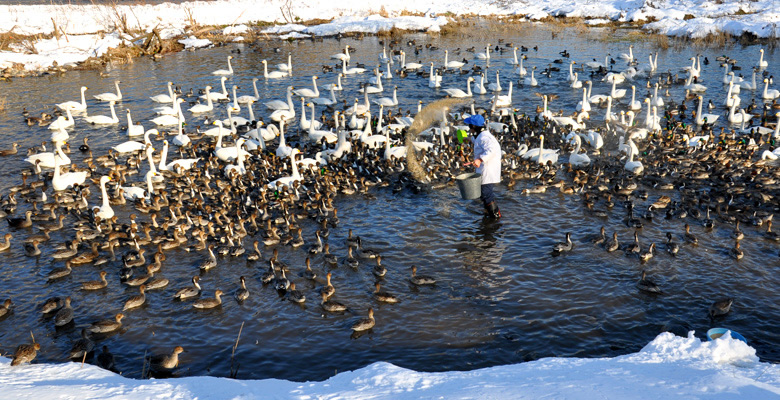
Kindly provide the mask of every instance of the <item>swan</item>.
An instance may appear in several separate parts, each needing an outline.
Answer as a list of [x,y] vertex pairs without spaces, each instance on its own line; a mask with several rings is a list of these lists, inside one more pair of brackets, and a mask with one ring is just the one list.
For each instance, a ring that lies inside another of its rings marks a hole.
[[615,83],[619,84],[623,83],[626,79],[625,75],[621,73],[608,72],[605,76],[602,81],[605,81],[609,83]]
[[127,141],[113,147],[111,148],[119,153],[126,153],[140,151],[146,149],[147,145],[151,146],[151,142],[150,138],[149,138],[151,134],[156,134],[159,132],[155,129],[151,129],[144,133],[144,143],[139,142],[135,141]]
[[608,95],[607,100],[607,106],[604,118],[604,122],[608,123],[612,121],[616,121],[618,119],[616,114],[612,113],[612,97]]
[[629,137],[627,142],[626,142],[624,137],[620,135],[619,139],[619,143],[618,150],[621,152],[628,154],[633,151],[634,154],[638,154],[638,148],[633,140]]
[[403,51],[401,51],[401,68],[405,70],[415,70],[419,69],[423,67],[423,65],[418,63],[406,63],[406,53]]
[[128,126],[127,131],[128,136],[132,137],[133,136],[141,136],[144,134],[145,130],[143,126],[139,124],[133,124],[131,116],[131,112],[128,108],[126,111],[127,119]]
[[279,122],[283,120],[290,120],[296,117],[296,113],[294,107],[290,103],[290,108],[282,110],[277,110],[270,114],[270,119],[276,122]]
[[578,89],[582,88],[583,84],[582,83],[578,78],[578,74],[576,71],[574,74],[574,80],[571,82],[570,87],[574,89]]
[[62,191],[70,187],[77,185],[83,185],[83,184],[87,177],[87,171],[82,171],[65,173],[61,173],[60,169],[61,165],[59,157],[54,157],[55,166],[52,181],[52,186],[55,191]]
[[173,82],[168,81],[170,82],[167,82],[167,86],[168,94],[161,94],[150,97],[150,98],[153,102],[162,103],[173,103],[174,99],[173,88],[172,90]]
[[397,146],[391,147],[390,145],[389,130],[385,130],[385,144],[384,159],[387,160],[394,158],[398,159],[406,157],[407,150],[406,146]]
[[[63,142],[67,141],[70,137],[65,128],[61,127],[60,127],[57,131],[52,133],[50,138],[51,142]],[[63,117],[59,116],[58,119]]]
[[632,91],[632,95],[631,100],[629,103],[629,109],[633,111],[640,111],[642,108],[642,104],[640,101],[636,100],[635,95],[636,89],[634,85],[631,86]]
[[212,75],[217,75],[221,76],[228,75],[233,75],[233,69],[231,63],[232,58],[233,60],[233,55],[231,55],[227,57],[228,70],[222,69],[220,69],[212,72]]
[[[237,92],[236,94],[238,87],[235,85],[233,85],[232,90],[233,100],[232,104],[228,104],[227,109],[227,110],[231,111],[236,114],[240,113],[241,108],[237,100]],[[244,123],[246,122],[245,120]]]
[[[164,181],[164,177],[158,172],[153,160],[154,149],[155,150],[151,144],[146,146],[145,152],[146,154],[146,159],[148,160],[149,166],[149,171],[156,173],[152,177],[153,183],[159,183]],[[167,144],[167,141],[164,142]],[[167,152],[167,146],[166,149]]]
[[760,55],[759,62],[758,60],[757,67],[760,69],[766,69],[768,66],[768,61],[767,61],[763,59],[764,53],[764,49],[760,49],[759,51]]
[[297,181],[301,181],[302,179],[295,161],[295,155],[301,152],[297,149],[291,149],[289,156],[290,160],[292,169],[292,175],[279,178],[267,184],[267,187],[271,189],[278,189],[279,186],[292,186],[293,183]]
[[114,211],[110,205],[110,201],[106,189],[106,184],[112,179],[108,176],[102,176],[100,179],[100,184],[102,197],[102,204],[95,215],[102,220],[107,220],[111,219],[115,215]]
[[359,68],[355,67],[347,69],[347,62],[346,60],[342,60],[342,74],[345,75],[350,75],[363,73],[365,72],[365,68]]
[[293,152],[293,147],[286,145],[284,130],[284,120],[279,121],[279,144],[277,148],[276,153],[277,157],[282,158],[289,157]]
[[655,72],[657,69],[657,64],[658,52],[655,53],[655,59],[652,54],[650,55],[649,56],[650,73],[651,72]]
[[209,112],[213,110],[213,103],[210,94],[211,86],[206,86],[205,90],[206,92],[206,98],[207,104],[197,104],[190,108],[188,111],[194,114],[200,113]]
[[479,83],[476,83],[476,79],[475,82],[473,92],[477,94],[486,94],[487,90],[484,82],[485,78],[484,74],[480,74],[479,79]]
[[593,61],[591,61],[583,64],[589,68],[594,69],[606,68],[606,66],[610,64],[609,61],[611,54],[607,54],[605,57],[605,61],[603,64],[596,61],[594,57]]
[[693,82],[694,78],[693,76],[689,76],[686,81],[686,83],[683,88],[692,92],[703,92],[707,90],[707,87],[703,85],[696,83]]
[[88,87],[82,86],[80,90],[81,94],[81,102],[73,101],[69,101],[57,104],[55,105],[63,111],[68,109],[75,112],[82,112],[86,111],[87,107],[85,97],[85,93]]
[[587,112],[582,112],[577,115],[576,119],[569,117],[564,117],[554,116],[550,118],[555,122],[558,126],[566,127],[564,126],[571,126],[571,130],[581,130],[586,128],[585,124],[582,120],[587,117]]
[[527,85],[534,87],[538,85],[538,82],[534,75],[536,67],[533,67],[531,73],[530,77],[528,77],[524,78],[524,84]]
[[243,95],[237,98],[236,101],[240,104],[246,104],[253,103],[259,101],[260,96],[257,88],[257,84],[258,78],[253,78],[252,81],[254,93],[254,96],[250,95]]
[[577,78],[576,74],[573,70],[573,66],[577,63],[575,61],[571,61],[569,67],[569,73],[568,80],[569,82],[573,82],[577,80]]
[[485,49],[486,50],[483,54],[482,52],[474,54],[475,59],[482,60],[490,60],[490,44],[488,43]]
[[109,101],[109,105],[111,112],[111,116],[98,115],[96,116],[89,116],[85,117],[85,121],[94,125],[99,124],[103,125],[118,124],[119,120],[116,115],[114,106],[116,102],[112,101]]
[[[370,123],[366,123],[365,128],[361,131],[360,140],[365,146],[369,148],[378,149],[388,138],[384,135],[373,135],[372,132]],[[380,106],[380,116],[382,112],[382,108]],[[379,126],[379,122],[376,124]]]
[[68,107],[65,110],[67,117],[59,116],[55,121],[48,125],[48,129],[53,130],[58,130],[73,127],[75,124],[71,111]]
[[702,125],[706,122],[704,120],[706,119],[708,124],[714,124],[718,119],[720,115],[710,114],[702,114],[702,106],[703,100],[702,96],[698,96],[698,104],[696,117],[695,121],[697,125]]
[[318,76],[312,76],[313,89],[308,88],[304,88],[293,90],[293,94],[300,97],[319,97],[319,91],[317,86],[317,82]]
[[208,95],[201,95],[200,98],[202,100],[206,100],[208,96],[212,101],[216,101],[229,100],[228,92],[226,88],[225,83],[228,78],[223,75],[220,80],[222,92],[209,92]]
[[772,100],[777,98],[780,97],[780,91],[776,89],[773,89],[769,90],[768,87],[769,81],[768,79],[764,79],[764,84],[765,84],[762,97],[765,100]]
[[[583,111],[587,112],[591,111],[591,106],[587,96],[588,92],[588,89],[583,88],[583,95],[582,99],[577,105],[575,109],[579,112],[579,111]],[[587,82],[589,86],[591,85],[591,81],[587,81]]]
[[122,94],[118,85],[122,82],[118,81],[115,81],[115,86],[117,93],[104,93],[93,96],[96,99],[100,101],[122,101]]
[[728,116],[729,122],[733,124],[746,123],[752,119],[753,115],[745,113],[744,109],[740,109],[740,114],[735,114],[735,110],[737,107],[736,103],[730,107]]
[[[301,111],[300,128],[304,130],[309,129],[310,125],[315,129],[321,129],[322,123],[316,119],[315,115],[316,115],[314,108],[314,103],[305,103],[305,98],[301,97]],[[306,107],[311,105],[312,116],[310,121],[306,116]]]
[[383,88],[381,79],[381,75],[379,74],[378,70],[376,70],[375,81],[375,86],[370,86],[366,85],[358,90],[358,92],[363,93],[378,93],[383,92]]
[[164,140],[161,154],[159,164],[157,169],[160,171],[167,171],[174,170],[179,167],[185,170],[190,170],[195,165],[196,165],[200,158],[186,159],[180,159],[167,163],[168,144],[167,140]]
[[619,57],[625,61],[629,63],[633,62],[634,58],[633,53],[633,45],[632,43],[629,47],[629,52],[628,54],[624,53],[619,54]]
[[173,101],[171,106],[166,106],[156,107],[154,110],[157,115],[167,115],[176,116],[181,103],[186,101],[183,99],[177,98],[176,94],[174,93]]
[[337,103],[337,100],[335,96],[334,88],[330,86],[329,90],[330,94],[330,98],[327,98],[319,97],[311,99],[310,101],[318,105],[331,106]]
[[[232,164],[225,166],[224,171],[225,176],[230,177],[232,173],[236,173],[239,175],[243,175],[247,172],[244,163],[244,157],[237,157],[237,161],[236,165]],[[245,138],[239,138],[236,142],[236,146],[237,150],[243,152],[243,147],[245,142]]]
[[660,97],[658,95],[659,84],[657,82],[655,85],[654,92],[653,96],[651,100],[651,105],[657,107],[663,107],[664,105],[664,100]]
[[287,72],[288,74],[292,74],[291,51],[288,55],[287,63],[281,63],[276,65],[277,69],[281,71]]
[[254,140],[263,142],[270,141],[274,140],[279,134],[279,130],[275,125],[271,124],[264,128],[260,128],[251,131],[247,133],[247,137]]
[[359,114],[360,115],[364,114],[370,110],[370,103],[368,97],[368,93],[364,93],[364,100],[363,104],[358,104],[358,100],[355,98],[355,103],[353,107],[347,108],[344,112],[345,115]]
[[348,45],[346,45],[343,53],[339,53],[331,55],[330,58],[342,61],[349,61],[350,59],[349,48],[351,47]]
[[451,88],[443,89],[443,92],[451,97],[457,98],[472,97],[471,84],[474,80],[473,77],[467,77],[467,91],[464,92],[462,89],[455,88]]
[[464,62],[458,61],[449,61],[448,58],[448,50],[445,50],[445,55],[444,68],[447,69],[458,69],[462,68],[465,64]]
[[180,103],[184,102],[184,99],[179,99],[174,103],[176,110],[176,115],[162,115],[152,119],[152,122],[159,126],[170,126],[181,123],[185,121],[181,108]]
[[512,102],[513,88],[513,83],[514,82],[510,81],[508,90],[505,95],[494,95],[494,103],[496,107],[507,107],[511,106]]
[[580,168],[587,167],[592,162],[587,154],[580,154],[581,146],[581,139],[579,135],[575,135],[574,138],[576,147],[569,157],[569,164],[574,168]]
[[373,100],[374,104],[376,104],[382,106],[397,106],[399,102],[398,103],[397,94],[397,86],[395,86],[393,90],[393,94],[392,98],[384,97],[376,99]]
[[723,103],[727,108],[731,107],[732,105],[736,105],[737,107],[741,104],[741,100],[739,96],[733,93],[733,83],[729,82],[729,88],[726,94],[726,98]]
[[[540,155],[543,155],[543,159],[547,157],[552,154],[556,154],[556,162],[557,160],[557,154],[558,150],[544,149],[543,147],[544,139],[544,135],[540,135],[540,148],[528,149],[525,147],[526,151],[521,154],[521,158],[528,160],[538,162]],[[523,149],[521,146],[521,150]]]
[[185,146],[191,143],[191,139],[183,132],[183,123],[179,122],[181,123],[178,123],[178,134],[174,136],[173,140],[172,138],[172,143],[178,146]]
[[623,98],[627,94],[627,90],[625,89],[616,89],[616,81],[613,80],[612,85],[612,87],[610,95],[613,99],[618,99]]
[[502,91],[503,88],[501,86],[499,76],[499,72],[497,69],[496,74],[496,78],[495,82],[488,85],[488,89],[492,91]]
[[689,137],[688,134],[684,134],[682,138],[687,147],[697,147],[702,146],[706,144],[710,137],[708,135],[704,135]]
[[341,82],[341,78],[344,76],[340,71],[337,76],[337,82],[334,84],[329,84],[323,87],[328,90],[338,91],[342,91],[343,89]]
[[145,179],[147,187],[146,189],[137,186],[121,187],[123,190],[123,195],[126,199],[130,201],[134,201],[137,199],[149,199],[154,192],[153,179],[158,173],[152,171],[148,171],[145,176]]
[[[320,130],[316,130],[313,124],[309,124],[308,129],[309,138],[313,141],[318,143],[323,137],[329,143],[335,143],[338,139],[337,135],[332,132],[328,131]],[[312,113],[314,116],[314,109],[315,107],[313,103],[306,104],[311,108]]]
[[[239,156],[239,150],[238,146],[222,147],[222,141],[224,134],[224,130],[221,130],[216,143],[215,148],[213,153],[216,157],[222,161],[228,162],[232,161]],[[244,150],[241,150],[240,153],[243,156],[247,156],[250,154]],[[222,121],[215,121],[215,123],[218,127],[222,127]]]
[[625,170],[633,174],[638,175],[642,173],[644,168],[641,161],[634,161],[634,151],[630,146],[629,149],[628,159],[625,164],[624,167]]
[[739,77],[735,77],[733,73],[729,71],[730,64],[729,63],[725,63],[723,64],[724,70],[724,76],[722,80],[723,84],[725,85],[734,80],[734,83],[739,83],[743,81],[743,78]]
[[434,70],[434,64],[432,61],[430,64],[430,73],[429,80],[428,84],[429,88],[436,88],[440,87],[442,79],[442,76],[437,73],[439,72]]
[[515,71],[519,76],[523,77],[527,75],[527,70],[523,65],[523,60],[527,58],[525,55],[522,55],[521,59],[520,57],[520,62],[518,67]]
[[740,87],[743,89],[751,90],[753,91],[757,89],[756,78],[756,69],[753,69],[751,82],[744,81],[740,83]]
[[279,100],[275,100],[264,103],[267,108],[274,110],[287,110],[293,108],[292,99],[293,86],[288,86],[287,88],[286,101]]
[[599,132],[592,130],[590,130],[581,137],[587,142],[589,146],[595,150],[598,150],[603,147],[604,143],[603,139]]
[[518,48],[517,47],[513,47],[513,58],[504,60],[506,64],[513,65],[518,65],[519,63],[518,57],[517,56],[517,52]]

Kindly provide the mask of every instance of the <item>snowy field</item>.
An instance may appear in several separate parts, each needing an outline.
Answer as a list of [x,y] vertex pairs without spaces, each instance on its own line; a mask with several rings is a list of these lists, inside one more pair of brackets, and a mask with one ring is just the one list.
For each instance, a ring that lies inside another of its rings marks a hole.
[[[9,360],[0,358],[0,388],[3,398],[12,399],[34,398],[39,400],[54,399],[253,399],[257,398],[306,399],[531,399],[549,398],[560,399],[780,399],[780,365],[759,362],[754,349],[740,341],[729,338],[703,343],[691,334],[687,339],[664,332],[638,353],[612,358],[585,359],[577,358],[548,358],[526,363],[462,372],[428,373],[411,371],[386,363],[376,363],[356,371],[341,373],[325,381],[301,383],[271,379],[258,381],[240,381],[224,378],[196,377],[162,380],[131,380],[94,366],[75,363],[30,365],[10,367]],[[186,364],[186,351],[180,358]]]
[[[373,33],[394,28],[436,32],[453,15],[521,16],[533,21],[552,16],[582,17],[590,21],[645,22],[644,28],[672,36],[701,37],[720,31],[738,36],[747,33],[762,38],[780,38],[780,11],[777,7],[777,0],[657,0],[553,0],[542,2],[526,0],[458,0],[376,0],[372,1],[344,0],[335,2],[276,0],[218,0],[155,4],[119,5],[100,5],[100,0],[93,4],[63,4],[55,1],[48,5],[0,5],[0,33],[11,32],[22,35],[53,34],[55,25],[65,36],[60,39],[42,40],[32,44],[38,53],[32,55],[28,46],[19,46],[10,51],[0,52],[0,70],[16,63],[24,65],[27,70],[38,71],[51,67],[55,61],[60,65],[78,63],[90,57],[103,55],[107,49],[128,41],[117,33],[117,26],[127,25],[128,29],[148,32],[155,28],[166,30],[167,36],[186,35],[182,28],[193,24],[227,26],[227,33],[238,35],[247,28],[243,24],[271,22],[286,26],[268,30],[290,38],[333,35],[340,32],[358,32]],[[323,18],[332,22],[317,26],[305,27],[293,23]],[[209,46],[208,40],[201,40],[193,46]]]

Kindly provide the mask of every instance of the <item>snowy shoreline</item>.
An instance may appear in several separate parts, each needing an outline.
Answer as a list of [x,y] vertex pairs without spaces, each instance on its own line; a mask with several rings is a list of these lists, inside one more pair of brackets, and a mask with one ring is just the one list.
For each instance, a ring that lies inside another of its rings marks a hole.
[[[0,388],[6,398],[69,399],[119,398],[124,399],[184,399],[207,398],[220,399],[287,398],[390,399],[444,398],[512,399],[547,397],[569,399],[715,398],[720,399],[757,399],[780,398],[780,365],[759,362],[754,349],[741,341],[728,338],[703,343],[690,332],[687,339],[664,332],[637,353],[611,358],[547,358],[535,361],[476,370],[429,373],[412,371],[381,361],[355,371],[343,372],[325,381],[301,383],[275,379],[255,380],[238,380],[210,377],[191,377],[161,380],[141,380],[129,379],[88,364],[81,367],[80,363],[38,364],[9,367],[10,360],[0,357]],[[186,352],[181,358],[186,364]]]
[[[553,0],[541,3],[524,0],[511,2],[494,2],[483,0],[420,0],[372,1],[345,0],[337,2],[324,2],[277,0],[218,0],[171,3],[123,5],[107,4],[0,5],[0,34],[25,36],[44,35],[57,37],[12,44],[7,51],[0,51],[0,68],[42,72],[55,66],[74,66],[88,59],[104,55],[109,49],[132,44],[128,33],[160,31],[163,39],[178,38],[188,47],[208,47],[212,42],[184,29],[193,26],[225,27],[220,33],[241,41],[241,34],[251,30],[264,35],[277,35],[282,39],[335,35],[339,33],[358,32],[374,34],[395,29],[414,31],[437,32],[454,18],[470,16],[510,17],[530,21],[538,21],[553,17],[583,18],[586,25],[609,23],[635,24],[650,32],[694,39],[721,33],[737,36],[747,35],[757,38],[774,40],[780,37],[780,12],[774,10],[774,0],[739,0],[731,2],[704,0],[693,2],[678,0],[641,1],[609,0],[594,2],[586,0]],[[302,21],[331,21],[317,25],[303,26]],[[270,24],[275,25],[267,29],[249,27]]]

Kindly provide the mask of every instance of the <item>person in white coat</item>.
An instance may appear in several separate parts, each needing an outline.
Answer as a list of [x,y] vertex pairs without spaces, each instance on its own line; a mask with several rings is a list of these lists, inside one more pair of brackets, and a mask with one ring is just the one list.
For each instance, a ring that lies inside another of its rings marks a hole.
[[469,125],[472,140],[474,147],[474,160],[465,164],[476,166],[476,172],[481,174],[481,199],[484,205],[487,216],[497,219],[501,217],[501,213],[496,203],[494,189],[494,184],[499,183],[501,179],[501,150],[499,142],[485,126],[485,120],[483,116],[478,114],[467,117],[463,122]]

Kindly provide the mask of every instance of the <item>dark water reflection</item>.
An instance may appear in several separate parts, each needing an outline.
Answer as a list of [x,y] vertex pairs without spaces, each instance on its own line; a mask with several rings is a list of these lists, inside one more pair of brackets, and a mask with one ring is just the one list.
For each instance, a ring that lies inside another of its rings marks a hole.
[[[760,230],[743,226],[745,259],[734,263],[728,256],[730,226],[718,226],[709,233],[694,225],[702,243],[696,248],[684,247],[675,259],[660,251],[646,266],[620,252],[610,253],[590,246],[585,239],[604,224],[626,242],[634,232],[622,224],[623,212],[618,206],[605,220],[584,213],[579,198],[551,192],[528,196],[501,187],[498,191],[504,217],[499,223],[484,222],[478,205],[458,200],[456,188],[417,194],[378,189],[375,200],[342,196],[337,201],[341,223],[330,236],[331,252],[344,257],[346,230],[352,228],[370,247],[380,250],[389,271],[381,286],[402,299],[398,305],[377,304],[372,298],[374,278],[368,266],[357,272],[343,268],[332,269],[335,298],[351,309],[342,315],[325,314],[320,308],[316,290],[325,282],[311,283],[299,278],[306,252],[280,247],[280,258],[292,266],[291,276],[308,298],[305,306],[292,305],[259,281],[266,264],[223,258],[218,268],[201,276],[206,297],[218,289],[225,291],[223,306],[210,311],[193,311],[189,302],[171,301],[173,291],[188,284],[203,255],[171,250],[161,274],[172,281],[167,290],[148,293],[148,306],[127,313],[124,331],[99,340],[116,354],[118,367],[126,376],[139,377],[144,351],[158,352],[184,345],[180,375],[229,375],[230,356],[241,322],[245,323],[237,353],[241,378],[319,379],[380,360],[419,370],[462,370],[555,356],[603,357],[635,352],[663,330],[682,334],[694,328],[700,337],[710,326],[727,326],[747,336],[763,360],[778,362],[778,334],[772,322],[778,320],[777,246],[760,238]],[[164,92],[169,79],[185,89],[219,85],[209,72],[223,67],[231,49],[241,49],[233,64],[239,73],[228,81],[251,94],[251,77],[262,76],[260,60],[266,57],[271,65],[285,61],[287,50],[294,52],[295,76],[290,79],[258,83],[263,99],[281,98],[289,82],[301,87],[310,85],[310,74],[319,74],[321,84],[335,82],[335,73],[323,73],[320,66],[348,43],[358,48],[355,59],[373,66],[382,47],[376,38],[312,41],[276,43],[281,49],[240,45],[168,55],[158,62],[145,59],[110,68],[106,78],[93,71],[76,71],[60,76],[18,80],[0,86],[0,96],[8,98],[8,110],[0,115],[0,149],[17,140],[23,150],[49,138],[48,129],[23,125],[20,113],[23,106],[36,113],[62,101],[75,99],[81,85],[90,86],[89,95],[113,90],[113,80],[120,79],[125,99],[121,104],[149,129],[154,105],[147,97]],[[2,256],[0,279],[1,297],[15,300],[14,313],[0,323],[0,342],[5,353],[29,339],[30,330],[42,345],[39,361],[62,361],[82,326],[112,316],[136,290],[123,287],[116,278],[119,262],[109,265],[109,289],[95,293],[79,292],[80,282],[95,279],[100,268],[83,265],[61,282],[45,284],[46,273],[63,263],[51,261],[52,246],[47,244],[39,258],[24,257],[20,241],[32,230],[13,230],[14,246]],[[530,52],[525,66],[547,67],[565,47],[578,62],[626,51],[629,42],[604,42],[566,31],[553,42],[548,31],[541,29],[504,37],[506,41],[540,48]],[[747,68],[757,57],[757,47],[724,49],[691,49],[659,51],[660,70],[681,68],[697,50],[714,62],[704,68],[703,82],[709,86],[705,99],[723,100],[722,71],[713,60],[725,51]],[[540,77],[540,89],[515,88],[515,107],[531,113],[540,102],[533,91],[556,92],[562,97],[553,107],[570,111],[582,94],[567,87],[564,70],[549,79]],[[76,313],[75,327],[59,331],[37,311],[45,298],[71,295]],[[386,82],[386,88],[397,84],[403,110],[440,97],[440,92],[428,89],[427,80],[412,76]],[[119,127],[91,127],[78,120],[70,143],[88,136],[96,154],[127,138]],[[655,219],[641,233],[645,246],[654,241],[660,244],[666,230],[681,234],[683,221]],[[0,178],[1,193],[21,182],[19,171],[27,167],[21,155],[4,158]],[[424,43],[432,41],[442,49],[481,46],[483,41],[461,36],[433,39],[423,35],[408,36]],[[350,325],[370,307],[376,310],[377,327],[357,339],[350,338]],[[714,324],[706,316],[709,303],[722,296],[735,297],[733,312]],[[646,296],[634,287],[644,267],[666,292],[661,296]],[[553,258],[549,252],[567,230],[572,232],[577,246],[573,253]],[[415,288],[408,280],[412,263],[438,280],[436,286]],[[346,77],[339,99],[352,103],[358,84],[368,76]],[[251,298],[239,305],[233,298],[240,275],[246,276]],[[444,53],[424,51],[414,61],[440,63]],[[653,48],[648,42],[637,41],[634,51],[642,61]],[[466,78],[447,74],[443,87],[462,86]],[[307,244],[312,242],[317,226],[307,220],[303,226]],[[516,77],[502,61],[498,62],[503,84]],[[88,101],[91,114],[108,114],[106,105]],[[329,269],[316,256],[311,266],[323,277]],[[129,207],[115,207],[123,220],[134,211]],[[67,229],[54,235],[58,243],[74,234]],[[780,60],[769,50],[770,74]],[[596,82],[593,94],[610,90],[605,83]],[[486,106],[490,96],[476,96],[477,105]],[[203,122],[187,114],[190,129]],[[84,156],[75,151],[70,156],[79,165]],[[96,205],[100,198],[94,189],[89,202]],[[590,120],[599,121],[604,111],[596,110]],[[743,105],[753,97],[743,90]],[[637,93],[645,97],[644,78]],[[260,115],[268,115],[261,105],[254,110]],[[18,213],[31,206],[21,203]]]

